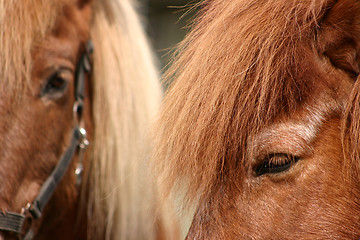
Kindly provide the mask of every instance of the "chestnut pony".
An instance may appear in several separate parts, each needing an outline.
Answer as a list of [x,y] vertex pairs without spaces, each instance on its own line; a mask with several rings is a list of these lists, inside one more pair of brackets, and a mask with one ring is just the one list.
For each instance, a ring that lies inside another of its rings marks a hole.
[[[154,239],[166,236],[161,213],[156,203],[156,190],[150,176],[145,157],[148,150],[145,134],[160,101],[161,91],[152,57],[138,17],[130,0],[49,0],[9,1],[0,1],[0,76],[1,82],[0,95],[0,157],[0,239],[26,238],[45,239]],[[90,144],[83,160],[77,148],[86,146],[89,140]],[[88,43],[90,39],[93,43],[93,54]],[[87,139],[83,138],[84,129],[87,130]],[[81,162],[84,170],[81,174]]]
[[[207,0],[200,3],[201,10],[195,19],[191,32],[180,45],[173,64],[167,75],[167,79],[173,82],[165,97],[165,101],[156,129],[156,151],[154,157],[154,165],[160,175],[159,181],[166,196],[181,193],[184,201],[183,206],[196,210],[186,239],[360,239],[360,84],[357,80],[360,72],[360,1],[350,0],[277,0]],[[175,195],[178,202],[180,195]]]

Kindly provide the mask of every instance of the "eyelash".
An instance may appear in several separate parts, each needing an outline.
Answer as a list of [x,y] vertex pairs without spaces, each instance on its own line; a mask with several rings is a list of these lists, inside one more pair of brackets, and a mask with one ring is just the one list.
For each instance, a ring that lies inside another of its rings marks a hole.
[[270,154],[265,157],[260,165],[256,167],[255,172],[257,176],[260,176],[264,174],[274,174],[282,172],[287,170],[300,159],[299,157],[288,154],[282,153],[274,153]]

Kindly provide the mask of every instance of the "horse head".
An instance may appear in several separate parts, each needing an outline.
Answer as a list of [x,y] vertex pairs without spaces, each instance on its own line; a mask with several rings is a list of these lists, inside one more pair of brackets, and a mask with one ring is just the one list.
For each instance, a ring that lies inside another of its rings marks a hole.
[[[130,1],[46,0],[27,1],[0,1],[0,77],[2,81],[0,101],[0,145],[0,238],[50,239],[142,239],[153,239],[165,233],[163,222],[156,216],[157,206],[155,192],[146,163],[147,143],[145,139],[145,133],[159,102],[161,92],[151,54],[138,17]],[[89,142],[89,148],[83,152]]]
[[157,135],[154,165],[158,169],[165,194],[181,189],[187,207],[196,208],[187,239],[300,239],[359,238],[360,193],[359,150],[359,86],[360,6],[359,2],[351,0],[329,1],[268,1],[216,0],[200,2],[201,9],[189,34],[179,47],[174,64],[167,74],[167,79],[175,79],[165,98],[165,102],[156,130]]

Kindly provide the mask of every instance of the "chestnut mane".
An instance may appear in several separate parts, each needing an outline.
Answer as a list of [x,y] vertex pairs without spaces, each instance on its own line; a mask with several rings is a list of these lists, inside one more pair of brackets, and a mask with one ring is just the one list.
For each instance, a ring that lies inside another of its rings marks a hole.
[[[81,206],[88,214],[88,236],[94,239],[102,239],[105,233],[107,239],[155,239],[155,192],[146,166],[147,144],[144,138],[148,127],[160,101],[161,91],[156,70],[154,66],[154,60],[149,48],[140,23],[132,5],[132,1],[122,0],[94,0],[93,5],[93,17],[90,34],[95,48],[93,63],[94,69],[92,77],[92,106],[94,130],[94,140],[91,144],[90,163],[89,170],[84,177],[84,189],[83,196],[89,202],[87,206]],[[33,1],[0,1],[0,74],[2,85],[21,95],[21,89],[28,85],[29,81],[19,81],[25,79],[29,79],[32,64],[31,59],[31,48],[36,42],[40,42],[54,26],[58,14],[62,14],[61,9],[68,0],[35,0]]]
[[[305,1],[287,0],[274,1],[244,0],[233,1],[213,0],[200,3],[202,9],[194,21],[194,26],[191,32],[179,46],[175,54],[175,59],[165,78],[166,81],[174,81],[165,97],[164,104],[154,134],[156,147],[153,165],[160,174],[159,180],[165,195],[185,189],[185,199],[189,205],[195,204],[198,199],[207,197],[224,182],[238,178],[247,166],[245,159],[252,142],[250,138],[281,115],[290,115],[308,98],[307,93],[315,83],[310,80],[311,68],[303,64],[306,60],[302,50],[305,46],[316,54],[323,47],[316,37],[327,12],[336,1],[322,0],[309,0]],[[352,159],[359,161],[359,132],[360,128],[359,83],[357,83],[347,112],[349,120],[344,131],[346,139],[351,138],[350,144],[344,141],[353,152]],[[346,23],[338,22],[333,29],[343,29],[342,33],[349,37],[359,33],[359,29],[342,28]],[[350,12],[355,8],[359,8],[360,4],[345,0],[343,8]],[[231,182],[234,189],[240,186],[235,182]]]

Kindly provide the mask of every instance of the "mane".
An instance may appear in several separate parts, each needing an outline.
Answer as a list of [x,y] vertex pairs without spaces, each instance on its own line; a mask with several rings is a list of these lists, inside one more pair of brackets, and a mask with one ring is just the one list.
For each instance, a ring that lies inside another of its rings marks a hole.
[[222,183],[232,181],[230,185],[241,189],[239,178],[245,174],[244,170],[249,167],[245,159],[252,144],[251,137],[275,120],[278,116],[292,114],[307,98],[307,94],[314,84],[310,75],[315,60],[306,58],[304,49],[310,49],[317,57],[316,40],[318,28],[334,1],[318,0],[297,1],[293,0],[272,1],[244,0],[234,1],[215,0],[202,2],[202,9],[194,21],[194,27],[175,53],[175,59],[165,77],[165,81],[174,81],[166,94],[160,116],[154,131],[155,149],[153,165],[159,175],[159,181],[164,195],[168,196],[180,189],[185,189],[184,199],[188,206],[192,206],[199,200],[209,198],[214,191],[221,191]]
[[[88,220],[88,236],[93,239],[154,239],[157,228],[156,221],[156,191],[150,178],[147,165],[148,144],[145,139],[147,129],[156,113],[162,94],[158,76],[150,49],[137,14],[131,0],[93,0],[93,20],[90,34],[95,47],[93,63],[94,67],[92,82],[94,140],[91,144],[90,162],[89,171],[85,172],[83,184],[86,188],[82,194],[82,209],[87,210]],[[32,65],[31,58],[32,47],[43,40],[53,27],[64,5],[71,0],[34,0],[32,1],[0,1],[0,74],[3,88],[13,91],[15,95],[21,97],[21,92],[29,83]]]
[[93,23],[91,29],[91,38],[94,43],[95,50],[94,54],[93,93],[93,106],[94,132],[93,157],[88,181],[89,201],[88,211],[93,221],[89,222],[90,236],[94,239],[102,239],[105,233],[107,239],[155,239],[155,191],[148,171],[147,162],[148,149],[145,136],[160,102],[161,90],[158,76],[154,66],[154,60],[145,37],[139,20],[131,1],[119,0],[98,0],[93,3],[94,7]]

